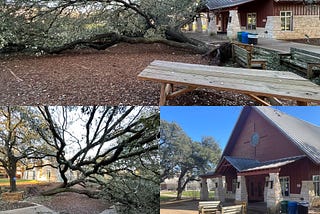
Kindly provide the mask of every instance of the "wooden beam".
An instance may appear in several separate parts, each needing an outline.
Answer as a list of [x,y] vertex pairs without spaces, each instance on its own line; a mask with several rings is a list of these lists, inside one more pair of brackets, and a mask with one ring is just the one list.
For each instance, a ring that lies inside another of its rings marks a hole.
[[170,93],[167,97],[167,99],[172,99],[185,93],[192,91],[196,89],[196,87],[189,87],[191,86],[184,88],[174,92]]
[[265,106],[271,106],[271,104],[265,101],[259,97],[253,94],[249,94],[247,95],[260,103]]

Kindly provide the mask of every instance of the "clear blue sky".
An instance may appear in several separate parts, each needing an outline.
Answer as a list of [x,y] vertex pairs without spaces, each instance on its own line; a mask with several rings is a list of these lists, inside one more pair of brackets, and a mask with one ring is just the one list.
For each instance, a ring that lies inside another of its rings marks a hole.
[[[213,136],[223,150],[233,129],[243,107],[239,106],[234,107],[230,106],[200,106],[202,107],[194,106],[160,106],[160,115],[161,119],[171,122],[175,122],[180,125],[180,126],[193,141],[200,141],[203,136]],[[272,107],[293,116],[309,122],[318,126],[320,126],[320,106],[311,106],[307,107],[291,106],[286,107],[280,106],[282,107]]]

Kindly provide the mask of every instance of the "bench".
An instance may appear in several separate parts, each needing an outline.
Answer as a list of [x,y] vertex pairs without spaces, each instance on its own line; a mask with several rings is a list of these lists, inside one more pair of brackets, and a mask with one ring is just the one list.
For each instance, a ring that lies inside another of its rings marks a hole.
[[233,206],[229,206],[221,207],[221,214],[239,214],[243,213],[243,205],[235,205]]
[[[297,105],[306,105],[310,102],[320,103],[320,86],[298,75],[291,72],[268,70],[261,70],[242,68],[224,67],[174,62],[155,60],[138,75],[139,80],[144,80],[153,81],[161,84],[159,105],[166,105],[167,100],[173,99],[176,97],[199,88],[204,88],[217,90],[230,91],[249,95],[290,99],[297,101]],[[264,105],[265,103],[260,103]]]
[[216,213],[217,209],[218,210],[220,203],[220,201],[200,201],[199,204],[198,211],[199,209],[199,214],[212,213]]
[[314,75],[314,68],[317,68],[316,71],[320,71],[320,54],[315,53],[308,51],[296,48],[290,48],[290,54],[280,54],[280,63],[292,68],[304,73],[307,75],[307,78],[312,78]]
[[253,56],[253,46],[246,45],[232,44],[232,55],[233,61],[238,63],[240,66],[248,68],[259,68],[266,69],[266,64],[267,60],[261,59],[254,59]]

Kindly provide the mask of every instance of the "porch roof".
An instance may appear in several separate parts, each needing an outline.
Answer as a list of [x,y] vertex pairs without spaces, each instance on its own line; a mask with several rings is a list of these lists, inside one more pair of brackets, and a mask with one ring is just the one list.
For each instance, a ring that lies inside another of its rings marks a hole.
[[[223,159],[229,163],[236,169],[238,173],[244,173],[254,171],[262,171],[274,169],[292,163],[305,157],[307,156],[303,155],[299,156],[289,157],[285,158],[268,161],[263,162],[253,159],[241,158],[228,156],[224,156]],[[199,176],[201,177],[214,177],[219,176],[219,173],[217,169],[214,173],[212,172]],[[223,165],[219,165],[218,168],[224,167]],[[221,163],[223,162],[222,160]]]
[[209,10],[221,9],[231,7],[237,6],[243,4],[254,1],[255,0],[207,0],[207,1],[206,5]]

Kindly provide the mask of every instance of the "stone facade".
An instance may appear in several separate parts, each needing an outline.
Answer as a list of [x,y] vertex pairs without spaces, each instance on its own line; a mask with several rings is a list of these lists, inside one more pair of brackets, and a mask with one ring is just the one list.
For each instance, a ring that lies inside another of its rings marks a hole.
[[201,189],[200,194],[201,192],[200,196],[200,200],[208,200],[209,198],[209,194],[208,190],[207,179],[205,178],[201,178]]
[[266,186],[267,190],[266,199],[268,211],[268,213],[279,213],[280,205],[281,199],[282,201],[281,187],[279,177],[279,173],[269,173],[269,179],[268,186]]
[[237,32],[241,31],[239,19],[238,15],[238,11],[236,10],[230,10],[229,13],[229,17],[227,29],[227,37],[230,39],[236,39],[237,37]]
[[213,13],[211,13],[209,14],[210,20],[208,27],[208,34],[211,35],[216,35],[217,33],[217,29],[218,31],[216,23],[216,15]]
[[248,198],[246,183],[246,180],[244,176],[237,176],[237,181],[239,184],[239,189],[237,186],[235,196],[235,200],[239,201],[243,201],[247,202]]
[[305,38],[305,34],[306,35],[311,38],[320,38],[320,20],[318,15],[314,16],[308,15],[310,16],[293,16],[293,30],[291,31],[282,31],[281,28],[281,21],[280,16],[268,16],[267,18],[267,22],[265,27],[265,31],[267,31],[266,37],[270,38],[283,39],[298,39]]
[[314,186],[313,181],[302,181],[301,190],[301,197],[302,199],[303,197],[304,201],[309,201],[307,202],[312,203],[313,199],[314,198],[315,198]]
[[201,17],[197,17],[196,20],[196,32],[202,32],[202,22]]

